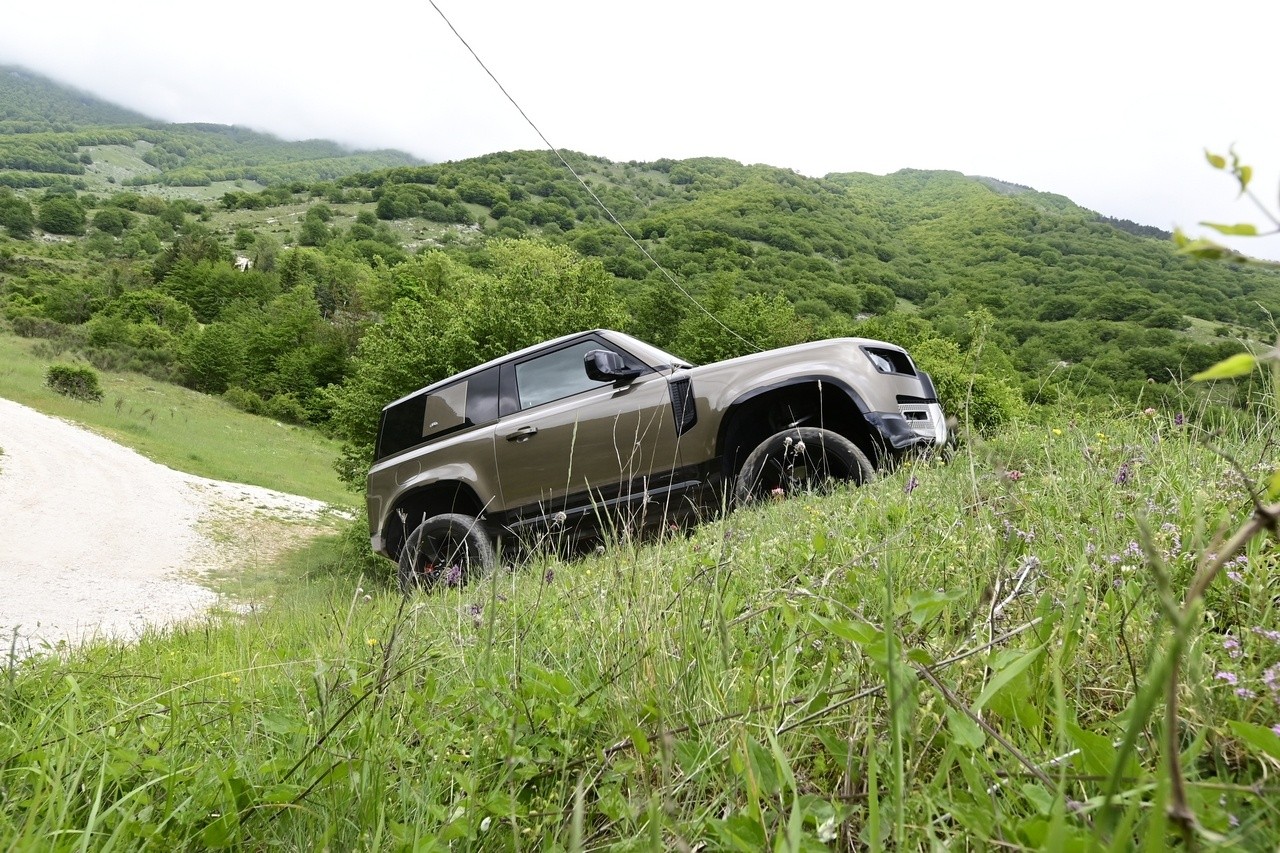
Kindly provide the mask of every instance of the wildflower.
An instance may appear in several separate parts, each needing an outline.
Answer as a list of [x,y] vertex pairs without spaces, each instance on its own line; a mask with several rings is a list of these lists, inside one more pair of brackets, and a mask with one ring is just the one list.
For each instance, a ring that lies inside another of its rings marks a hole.
[[1096,437],[1099,442],[1104,443],[1109,439],[1108,435],[1102,432],[1097,432]]
[[1184,426],[1185,422],[1185,416],[1183,412],[1178,412],[1174,418],[1174,425],[1178,427]]
[[776,487],[771,490],[771,496],[776,499],[782,499],[785,495],[785,490],[781,487]]
[[1249,699],[1256,698],[1256,693],[1248,688],[1242,687],[1238,687],[1234,692],[1239,697]]
[[362,600],[366,603],[368,603],[372,601],[372,596],[368,594],[365,594]]
[[1011,481],[1016,482],[1023,478],[1024,474],[1020,470],[1012,469],[1006,472],[1005,477]]
[[1228,571],[1226,574],[1230,580],[1238,584],[1244,585],[1243,577],[1240,572],[1234,571]]
[[1118,485],[1124,485],[1128,483],[1131,477],[1131,470],[1127,462],[1121,465],[1113,479],[1113,482]]
[[549,584],[553,582],[555,574],[553,569],[547,569],[544,575],[544,583]]
[[1271,731],[1280,737],[1280,724],[1277,724],[1272,727]]
[[1232,686],[1236,685],[1238,681],[1236,674],[1228,671],[1222,671],[1215,674],[1215,679],[1223,681]]
[[453,587],[460,585],[462,576],[461,564],[454,564],[444,573],[443,580],[446,586]]
[[376,638],[370,637],[365,639],[366,644],[371,647],[376,646],[380,644],[380,641]]
[[479,617],[482,613],[483,605],[477,603],[473,603],[468,606],[468,613],[474,617]]
[[917,488],[919,484],[918,479],[912,475],[904,486],[904,492],[909,494]]
[[1264,630],[1264,629],[1256,627],[1252,629],[1255,634],[1274,643],[1280,644],[1280,631],[1274,630]]
[[1063,434],[1061,429],[1057,428],[1053,428],[1051,431],[1054,436],[1060,436]]
[[1157,414],[1157,410],[1153,407],[1148,407],[1143,411],[1143,415],[1149,418],[1153,417]]

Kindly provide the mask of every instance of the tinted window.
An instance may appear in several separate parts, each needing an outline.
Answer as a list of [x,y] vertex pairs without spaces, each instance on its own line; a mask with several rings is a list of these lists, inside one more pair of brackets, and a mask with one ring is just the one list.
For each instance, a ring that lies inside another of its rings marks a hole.
[[422,441],[422,426],[424,418],[426,396],[418,395],[389,408],[384,412],[375,457],[379,459],[416,445]]
[[603,348],[597,340],[586,340],[515,365],[516,381],[521,409],[525,409],[608,384],[591,380],[586,374],[584,366],[584,356],[589,351]]
[[384,411],[376,455],[379,459],[417,445],[424,441],[471,425],[468,415],[468,381],[461,381],[442,388],[429,395],[416,395]]

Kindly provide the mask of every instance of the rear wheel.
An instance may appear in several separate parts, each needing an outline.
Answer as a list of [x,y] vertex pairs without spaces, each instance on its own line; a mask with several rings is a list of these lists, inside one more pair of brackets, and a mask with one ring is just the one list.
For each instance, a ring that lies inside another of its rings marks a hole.
[[488,534],[479,520],[472,516],[448,512],[425,519],[407,538],[400,554],[397,577],[402,594],[409,595],[418,590],[430,589],[438,584],[457,586],[486,575],[496,563],[494,548]]
[[735,498],[740,504],[771,495],[785,495],[800,491],[823,491],[840,482],[851,482],[860,486],[872,478],[873,470],[870,462],[860,449],[844,436],[826,429],[811,427],[790,427],[771,436],[755,448],[747,458],[735,481]]

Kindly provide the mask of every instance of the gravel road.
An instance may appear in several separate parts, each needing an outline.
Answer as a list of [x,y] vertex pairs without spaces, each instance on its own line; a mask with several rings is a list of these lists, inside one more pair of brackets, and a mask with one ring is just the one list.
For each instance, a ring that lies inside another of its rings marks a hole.
[[[328,507],[322,502],[256,487],[210,480],[172,470],[85,429],[0,398],[0,644],[0,662],[13,649],[20,655],[93,637],[134,638],[147,626],[160,626],[197,615],[219,602],[219,595],[198,581],[209,571],[224,572],[272,556],[283,546],[321,529],[317,521]],[[275,526],[285,532],[278,536],[269,535]]]

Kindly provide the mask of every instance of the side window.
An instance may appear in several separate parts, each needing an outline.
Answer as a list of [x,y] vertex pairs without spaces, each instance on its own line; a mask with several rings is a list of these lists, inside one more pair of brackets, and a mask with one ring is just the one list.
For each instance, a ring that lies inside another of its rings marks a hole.
[[525,409],[608,384],[591,380],[587,377],[584,367],[584,356],[589,351],[602,348],[602,344],[594,339],[589,339],[515,365],[516,382],[521,410]]
[[462,381],[456,382],[437,390],[429,395],[417,394],[390,408],[384,413],[375,458],[380,459],[418,445],[428,440],[462,429],[494,421],[498,416],[498,368],[491,368]]
[[467,397],[468,383],[463,381],[441,389],[426,398],[421,433],[422,437],[427,438],[457,429],[465,425],[466,420],[465,415]]

